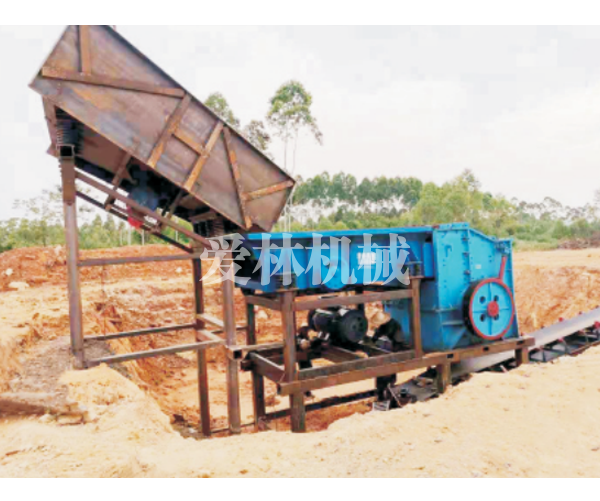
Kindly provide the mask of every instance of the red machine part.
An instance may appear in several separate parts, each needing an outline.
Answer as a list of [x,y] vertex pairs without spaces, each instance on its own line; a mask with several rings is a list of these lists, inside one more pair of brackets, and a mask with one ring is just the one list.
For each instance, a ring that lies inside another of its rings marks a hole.
[[138,230],[140,230],[143,226],[144,225],[143,220],[143,215],[137,215],[136,211],[128,206],[127,211],[129,217],[128,218],[128,223],[134,228]]
[[516,311],[514,299],[510,288],[505,284],[504,279],[507,263],[507,257],[503,256],[499,277],[483,280],[473,285],[467,294],[466,315],[468,323],[474,334],[486,341],[496,341],[505,337],[508,333],[514,322]]

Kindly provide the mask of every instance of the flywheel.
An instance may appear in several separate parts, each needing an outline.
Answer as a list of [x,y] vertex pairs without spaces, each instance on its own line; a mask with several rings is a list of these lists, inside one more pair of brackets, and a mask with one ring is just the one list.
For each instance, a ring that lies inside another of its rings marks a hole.
[[486,341],[495,341],[504,338],[510,330],[515,318],[515,305],[513,296],[510,289],[501,279],[491,278],[473,284],[465,297],[464,312],[467,323],[474,334]]

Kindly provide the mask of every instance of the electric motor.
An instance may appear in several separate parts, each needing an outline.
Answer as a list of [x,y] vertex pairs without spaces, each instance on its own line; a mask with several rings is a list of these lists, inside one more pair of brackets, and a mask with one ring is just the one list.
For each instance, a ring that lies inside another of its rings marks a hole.
[[368,322],[363,312],[359,310],[352,310],[341,308],[333,308],[329,309],[321,309],[310,312],[308,319],[310,328],[320,334],[329,335],[331,343],[343,346],[346,345],[354,345],[360,343],[366,336],[368,332]]

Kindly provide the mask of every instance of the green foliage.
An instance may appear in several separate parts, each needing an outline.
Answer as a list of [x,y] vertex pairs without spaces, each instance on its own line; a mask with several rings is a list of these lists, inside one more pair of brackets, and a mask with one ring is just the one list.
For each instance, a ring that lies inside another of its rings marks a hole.
[[432,225],[455,222],[467,222],[477,229],[489,235],[514,238],[518,249],[545,249],[557,247],[560,242],[573,239],[590,240],[600,234],[600,221],[596,215],[600,212],[600,195],[593,206],[567,207],[548,197],[542,203],[530,204],[483,192],[479,182],[471,171],[466,171],[458,177],[441,185],[430,183],[424,184],[416,178],[386,178],[364,179],[359,184],[353,176],[346,174],[329,175],[325,173],[306,180],[300,179],[296,190],[293,212],[296,218],[291,231],[403,227],[409,225]]
[[244,129],[244,134],[247,139],[258,149],[264,153],[268,153],[268,149],[271,142],[271,137],[266,130],[264,123],[262,121],[252,120]]
[[[40,247],[60,245],[64,245],[65,241],[63,219],[62,194],[59,186],[51,190],[44,190],[41,196],[15,202],[15,207],[25,212],[25,217],[12,219],[5,221],[0,221],[0,252],[23,247]],[[79,241],[81,249],[111,248],[129,245],[154,244],[163,244],[163,241],[149,234],[136,231],[123,221],[110,215],[97,215],[89,221],[90,208],[84,204],[78,203],[79,227]],[[187,238],[169,228],[163,233],[175,240],[188,244]],[[183,226],[191,230],[191,223],[177,221]]]
[[299,81],[289,81],[280,87],[270,102],[270,107],[267,117],[268,123],[277,130],[278,135],[282,140],[287,141],[297,136],[298,132],[303,129],[308,129],[317,142],[322,143],[322,134],[318,127],[317,122],[312,113],[311,108],[313,103],[312,96]]
[[237,128],[241,127],[239,119],[235,116],[226,99],[221,93],[215,92],[210,95],[206,100],[204,104],[217,114],[221,118],[226,122],[231,125]]
[[[572,240],[597,241],[600,235],[600,221],[596,215],[600,213],[600,196],[596,204],[579,207],[566,207],[548,197],[543,202],[531,204],[494,195],[482,191],[479,183],[471,172],[467,171],[456,178],[439,186],[433,183],[424,184],[416,178],[386,178],[364,179],[359,183],[353,176],[340,173],[332,176],[325,173],[306,180],[299,180],[293,207],[294,220],[287,226],[280,222],[273,231],[342,230],[403,227],[409,225],[430,225],[454,222],[468,222],[475,228],[489,235],[514,238],[516,247],[521,250],[554,248],[562,241]],[[26,212],[24,217],[0,222],[0,252],[20,247],[64,245],[64,234],[62,218],[62,197],[59,188],[43,191],[42,196],[16,202],[15,206]],[[106,248],[164,242],[155,237],[132,230],[126,223],[111,216],[89,218],[85,204],[78,204],[80,219],[80,244],[83,249]],[[189,243],[188,239],[168,227],[164,234],[183,243]],[[183,221],[177,222],[191,230],[191,225]]]
[[397,206],[408,210],[414,207],[420,198],[423,187],[422,182],[414,178],[392,178],[380,177],[373,180],[366,178],[359,184],[354,176],[347,174],[337,174],[332,177],[327,173],[323,173],[305,181],[300,178],[294,197],[294,204],[298,206],[309,205],[319,208],[331,208],[342,204],[357,210],[383,212]]
[[[323,136],[312,113],[313,100],[311,95],[299,81],[289,81],[281,86],[270,101],[270,108],[267,114],[267,120],[270,125],[275,128],[277,135],[284,143],[284,170],[294,175],[296,168],[297,149],[299,134],[302,130],[307,130],[318,143],[322,144]],[[289,231],[292,221],[291,208],[295,195],[294,191],[284,210],[285,226]],[[288,143],[293,140],[292,166],[288,168]]]

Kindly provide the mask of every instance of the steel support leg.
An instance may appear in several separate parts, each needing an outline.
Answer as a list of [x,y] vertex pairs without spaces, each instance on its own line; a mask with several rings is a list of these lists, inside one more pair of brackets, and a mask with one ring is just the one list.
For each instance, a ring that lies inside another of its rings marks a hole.
[[421,331],[421,316],[420,293],[421,280],[417,278],[411,278],[411,287],[413,295],[411,305],[412,303],[412,319],[413,347],[415,351],[415,358],[423,358],[422,338]]
[[[252,370],[253,399],[255,431],[260,431],[261,422],[264,421],[266,415],[265,390],[264,377]],[[248,345],[252,346],[257,344],[256,327],[255,309],[254,305],[247,304],[247,336],[246,340]]]
[[529,362],[529,350],[526,348],[522,349],[520,349],[516,350],[515,355],[517,367],[528,364]]
[[[295,295],[292,291],[283,293],[282,310],[282,322],[284,337],[284,359],[285,377],[286,381],[291,382],[296,380],[298,372],[296,360],[296,334],[295,315],[293,308]],[[304,399],[304,393],[301,392],[290,395],[291,430],[295,433],[304,433],[306,430],[306,413]]]
[[[211,436],[211,422],[208,373],[206,350],[197,350],[197,357],[198,380],[199,400],[199,412],[202,435],[207,438]],[[192,262],[195,299],[195,309],[196,315],[204,313],[204,295],[202,279],[202,263],[200,259],[194,259]],[[196,319],[196,331],[204,330],[205,326],[203,321]],[[199,245],[194,245],[194,251],[200,251]]]
[[85,368],[85,359],[83,337],[83,320],[81,296],[79,266],[79,244],[77,218],[75,175],[75,159],[73,150],[73,155],[68,157],[61,157],[59,161],[61,170],[63,193],[64,222],[65,226],[68,282],[68,290],[71,346],[75,361],[76,368],[80,369]]
[[[228,352],[237,345],[236,337],[235,304],[233,275],[233,259],[231,251],[227,251],[221,262],[221,267],[222,271],[225,275],[222,283],[223,305],[223,316]],[[241,434],[241,417],[239,383],[239,362],[228,357],[227,363],[228,416],[230,431],[233,434]]]
[[436,384],[439,394],[444,394],[451,385],[451,363],[446,363],[436,367],[437,374],[436,379]]

